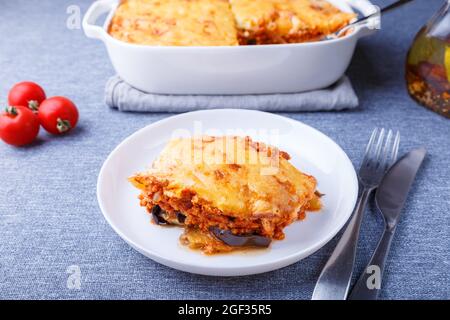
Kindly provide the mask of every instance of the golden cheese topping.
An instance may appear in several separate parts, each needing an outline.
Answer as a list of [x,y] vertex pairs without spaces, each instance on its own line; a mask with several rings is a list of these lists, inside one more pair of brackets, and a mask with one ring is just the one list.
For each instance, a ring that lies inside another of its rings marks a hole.
[[246,0],[230,0],[233,12],[240,34],[241,42],[258,44],[300,42],[314,40],[333,32],[346,25],[356,16],[351,13],[346,13],[341,11],[325,0],[260,0],[256,1]]
[[193,194],[192,203],[201,203],[220,210],[224,215],[243,218],[280,218],[288,224],[297,219],[299,212],[306,209],[307,203],[313,199],[316,186],[316,179],[299,171],[289,162],[289,155],[271,146],[255,142],[247,137],[205,137],[175,139],[170,141],[148,171],[130,180],[139,188],[144,190],[146,186],[139,183],[149,177],[164,186],[164,197],[173,198],[182,198],[185,193]]
[[130,43],[149,45],[174,46],[233,46],[238,44],[234,18],[228,0],[124,0],[117,9],[109,27],[109,34],[115,38]]

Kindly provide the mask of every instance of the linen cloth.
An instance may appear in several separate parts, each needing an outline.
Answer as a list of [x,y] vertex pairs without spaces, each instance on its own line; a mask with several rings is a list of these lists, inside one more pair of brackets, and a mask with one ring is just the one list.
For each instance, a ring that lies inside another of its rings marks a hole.
[[[17,0],[0,2],[0,34],[7,35],[0,38],[0,101],[5,106],[7,92],[14,83],[25,80],[37,81],[44,87],[48,96],[63,95],[73,99],[80,111],[79,125],[71,134],[55,138],[41,130],[38,141],[29,147],[14,148],[0,142],[0,299],[34,299],[244,299],[310,299],[316,280],[337,242],[337,237],[311,256],[290,266],[270,273],[234,278],[222,278],[193,275],[165,267],[143,256],[130,247],[115,233],[102,216],[96,200],[96,182],[99,171],[108,154],[124,139],[142,127],[171,115],[164,113],[124,113],[105,107],[103,99],[105,82],[114,73],[102,43],[85,37],[81,29],[67,29],[67,8],[75,4],[73,0],[35,0]],[[445,1],[439,0],[413,2],[383,18],[383,27],[378,33],[359,42],[351,65],[347,73],[360,100],[360,107],[349,111],[329,112],[280,113],[285,116],[301,121],[322,131],[336,141],[358,168],[369,136],[374,126],[401,130],[400,154],[420,145],[425,146],[429,153],[409,195],[388,259],[380,299],[450,299],[450,145],[450,121],[418,105],[410,99],[405,89],[403,65],[406,53],[416,32]],[[362,226],[355,273],[356,278],[368,261],[382,230],[381,220],[371,201]],[[75,2],[84,14],[92,1],[80,0]],[[80,288],[70,281],[70,276],[77,273],[77,265],[80,272]],[[392,1],[372,1],[379,6],[386,5]]]
[[307,92],[283,94],[234,95],[171,95],[146,93],[134,88],[116,75],[110,78],[107,82],[105,88],[105,103],[112,108],[116,108],[122,111],[151,112],[182,112],[205,109],[241,108],[276,112],[316,111],[351,109],[358,107],[358,99],[347,76],[344,76],[328,88]]

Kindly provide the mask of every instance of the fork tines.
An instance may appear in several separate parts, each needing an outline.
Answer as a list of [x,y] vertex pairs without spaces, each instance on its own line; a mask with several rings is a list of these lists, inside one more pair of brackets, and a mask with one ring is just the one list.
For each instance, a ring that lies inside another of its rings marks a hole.
[[379,180],[380,175],[384,174],[389,167],[396,161],[400,140],[400,135],[399,131],[387,130],[384,128],[375,128],[372,133],[366,148],[366,150],[360,171],[360,176],[366,180]]

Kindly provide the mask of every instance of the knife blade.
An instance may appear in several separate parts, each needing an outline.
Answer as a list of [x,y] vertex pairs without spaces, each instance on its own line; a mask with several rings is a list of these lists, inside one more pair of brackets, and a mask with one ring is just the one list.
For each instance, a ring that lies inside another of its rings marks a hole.
[[416,175],[425,157],[426,153],[425,148],[417,148],[408,153],[394,164],[389,170],[383,178],[378,188],[376,195],[376,200],[378,208],[386,219],[386,222],[390,223],[392,226],[397,224],[411,187],[414,181]]
[[404,156],[391,167],[383,178],[379,186],[375,197],[378,208],[384,217],[385,229],[376,249],[363,273],[358,280],[349,296],[349,300],[376,300],[381,288],[382,278],[391,243],[409,192],[419,169],[425,157],[426,153],[425,148],[419,148],[411,151]]

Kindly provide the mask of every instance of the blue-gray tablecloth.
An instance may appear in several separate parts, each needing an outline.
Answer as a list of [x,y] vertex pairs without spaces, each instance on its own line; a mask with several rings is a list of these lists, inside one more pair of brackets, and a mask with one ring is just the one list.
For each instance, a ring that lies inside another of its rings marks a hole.
[[[308,299],[323,265],[336,243],[336,239],[305,260],[280,270],[260,275],[235,278],[216,278],[194,275],[173,270],[149,260],[132,249],[116,235],[101,215],[96,198],[95,189],[98,172],[105,158],[116,145],[139,128],[170,115],[121,113],[108,108],[103,104],[104,82],[114,74],[102,43],[85,38],[81,29],[66,28],[67,7],[78,4],[83,14],[91,1],[14,0],[0,2],[0,102],[5,106],[7,90],[13,83],[26,79],[37,81],[46,88],[48,95],[65,95],[73,99],[79,107],[81,115],[79,126],[71,135],[55,139],[42,132],[39,141],[30,147],[15,149],[0,142],[0,298],[138,298],[161,299],[171,298],[238,299],[244,298],[265,299]],[[415,104],[406,94],[404,79],[404,62],[407,49],[417,31],[444,1],[440,0],[418,0],[404,9],[385,17],[381,32],[360,42],[348,74],[352,80],[361,101],[361,107],[356,111],[320,113],[284,114],[318,128],[339,143],[357,165],[361,159],[363,146],[374,125],[396,128],[402,132],[402,153],[420,144],[428,147],[429,156],[417,179],[406,207],[389,258],[381,297],[385,299],[419,299],[450,298],[450,121]],[[358,259],[358,272],[363,268],[380,233],[381,221],[372,209],[364,221]],[[81,285],[79,290],[66,280],[78,266],[81,273]],[[379,5],[388,1],[374,1]]]

